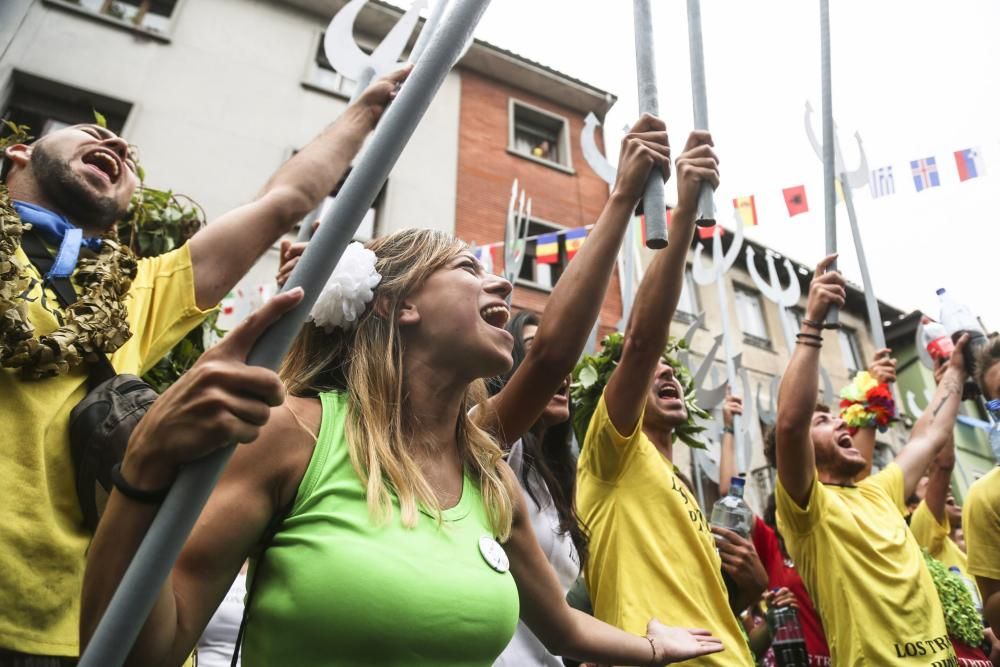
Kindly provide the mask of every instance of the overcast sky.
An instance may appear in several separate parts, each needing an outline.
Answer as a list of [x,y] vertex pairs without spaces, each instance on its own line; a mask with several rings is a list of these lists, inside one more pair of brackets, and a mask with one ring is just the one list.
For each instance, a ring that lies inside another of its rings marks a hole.
[[[942,286],[973,307],[991,329],[1000,328],[1000,303],[993,280],[1000,262],[997,203],[1000,192],[1000,39],[1000,4],[994,0],[961,0],[945,3],[922,0],[832,0],[831,15],[834,112],[848,169],[859,163],[854,133],[861,133],[870,167],[893,166],[896,194],[873,200],[867,187],[854,191],[855,205],[877,296],[904,311],[919,308],[937,314],[936,288]],[[720,218],[731,228],[731,199],[754,194],[760,223],[748,236],[811,266],[823,255],[822,165],[808,142],[804,121],[805,102],[820,107],[819,1],[800,0],[739,1],[713,0],[701,3],[710,125],[721,161],[722,184],[716,198]],[[619,100],[606,119],[608,145],[616,147],[622,128],[637,116],[631,1],[625,0],[493,0],[476,34],[481,38],[615,93]],[[692,126],[686,10],[683,0],[653,0],[661,115],[667,120],[676,156]],[[953,151],[978,146],[988,169],[986,177],[959,183]],[[861,283],[846,214],[840,205],[837,216],[843,271],[853,282]],[[937,159],[941,186],[916,193],[909,161],[931,156]],[[789,219],[781,189],[805,184],[810,211]],[[817,114],[815,134],[822,135]]]

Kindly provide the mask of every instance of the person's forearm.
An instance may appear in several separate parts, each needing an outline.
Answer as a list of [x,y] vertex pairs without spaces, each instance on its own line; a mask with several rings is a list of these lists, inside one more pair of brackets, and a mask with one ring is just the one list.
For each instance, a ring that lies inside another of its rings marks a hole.
[[1000,590],[986,597],[984,603],[983,614],[990,626],[995,631],[1000,630]]
[[720,450],[719,473],[718,486],[719,484],[719,494],[723,496],[728,494],[732,477],[736,476],[736,470],[734,446],[734,437],[732,433],[724,429],[721,440]]
[[623,238],[632,216],[634,201],[613,191],[610,197],[585,243],[560,277],[546,304],[530,352],[534,359],[552,380],[554,391],[576,364],[589,336],[592,323],[598,319]]
[[767,624],[763,623],[752,629],[748,634],[751,649],[758,660],[762,659],[767,652],[771,645],[772,639]]
[[852,439],[855,448],[860,452],[866,463],[864,470],[854,478],[856,483],[868,477],[871,472],[876,440],[876,432],[874,427],[866,427],[859,429]]
[[[803,504],[812,485],[815,465],[814,451],[810,436],[810,428],[818,393],[819,360],[821,349],[813,346],[796,344],[787,369],[782,378],[779,389],[776,430],[776,453],[778,474],[782,484],[796,502]],[[820,332],[807,331],[816,335]]]
[[334,188],[343,176],[374,126],[374,120],[369,110],[352,104],[342,115],[277,170],[260,191],[259,198],[280,194],[283,201],[283,221],[288,229],[316,207]]
[[[123,497],[116,490],[111,495],[87,554],[87,562],[81,598],[80,643],[82,649],[87,646],[155,516],[159,506],[141,504]],[[176,637],[177,619],[174,597],[169,581],[161,589],[159,597],[130,653],[127,665],[152,665],[167,664]],[[155,488],[127,459],[122,468],[123,476],[138,488]],[[161,477],[155,477],[155,483],[159,485]]]
[[546,647],[552,654],[583,661],[621,666],[630,665],[648,665],[652,663],[653,651],[648,639],[624,631],[601,621],[596,618],[578,610],[572,609],[572,627],[561,646]]
[[[651,374],[667,343],[669,328],[681,294],[687,255],[693,236],[696,211],[678,208],[674,209],[668,234],[669,244],[667,248],[658,252],[648,268],[638,288],[624,337],[630,356],[637,360],[635,367],[648,367]],[[635,382],[648,383],[649,378],[636,378]]]

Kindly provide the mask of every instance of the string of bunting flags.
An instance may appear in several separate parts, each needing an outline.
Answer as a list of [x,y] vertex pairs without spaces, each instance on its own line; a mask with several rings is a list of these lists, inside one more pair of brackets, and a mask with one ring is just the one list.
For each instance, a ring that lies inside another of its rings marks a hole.
[[[587,226],[527,236],[514,242],[514,251],[516,255],[524,252],[529,241],[535,241],[535,252],[534,261],[538,264],[555,264],[560,261],[559,244],[559,238],[563,236],[567,262],[572,259],[582,246],[593,224]],[[473,253],[487,271],[492,272],[502,261],[502,251],[498,256],[498,251],[504,247],[504,241],[497,241],[492,243],[474,246]]]

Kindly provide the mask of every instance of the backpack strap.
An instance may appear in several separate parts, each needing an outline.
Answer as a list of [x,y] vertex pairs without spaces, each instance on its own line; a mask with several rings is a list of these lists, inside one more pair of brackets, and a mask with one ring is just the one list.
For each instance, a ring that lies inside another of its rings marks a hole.
[[248,612],[257,587],[256,578],[264,561],[267,549],[272,543],[283,522],[291,513],[295,502],[294,497],[281,511],[272,516],[260,541],[260,550],[255,571],[254,581],[248,581],[247,594],[240,625],[235,642],[233,654],[231,661],[231,667],[238,667],[239,659],[242,643],[245,637],[245,633],[248,620]]
[[[21,245],[29,259],[43,277],[43,285],[50,285],[57,295],[60,305],[65,309],[77,302],[78,296],[69,277],[55,278],[46,278],[55,261],[47,247],[34,231],[28,230],[23,233]],[[91,383],[92,387],[118,374],[113,367],[106,354],[99,354],[96,362],[90,366]]]

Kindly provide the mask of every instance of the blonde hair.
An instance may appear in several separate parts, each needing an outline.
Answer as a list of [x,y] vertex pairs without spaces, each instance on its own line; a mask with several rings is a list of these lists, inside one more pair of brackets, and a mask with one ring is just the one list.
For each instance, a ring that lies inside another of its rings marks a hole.
[[[279,372],[291,395],[312,395],[330,390],[348,393],[349,414],[346,432],[352,464],[366,487],[369,510],[376,521],[389,521],[393,513],[393,492],[398,499],[403,525],[414,528],[418,517],[418,503],[441,519],[439,504],[413,453],[419,445],[419,427],[411,420],[403,387],[402,345],[397,324],[399,309],[405,297],[467,246],[444,232],[417,229],[401,231],[365,244],[376,254],[376,269],[382,277],[373,300],[351,333],[338,329],[330,335],[310,322],[302,328]],[[473,421],[468,412],[487,398],[485,383],[479,378],[466,389],[456,429],[456,438],[464,470],[478,484],[494,535],[502,540],[510,536],[516,480],[501,469],[502,451],[496,441]]]

